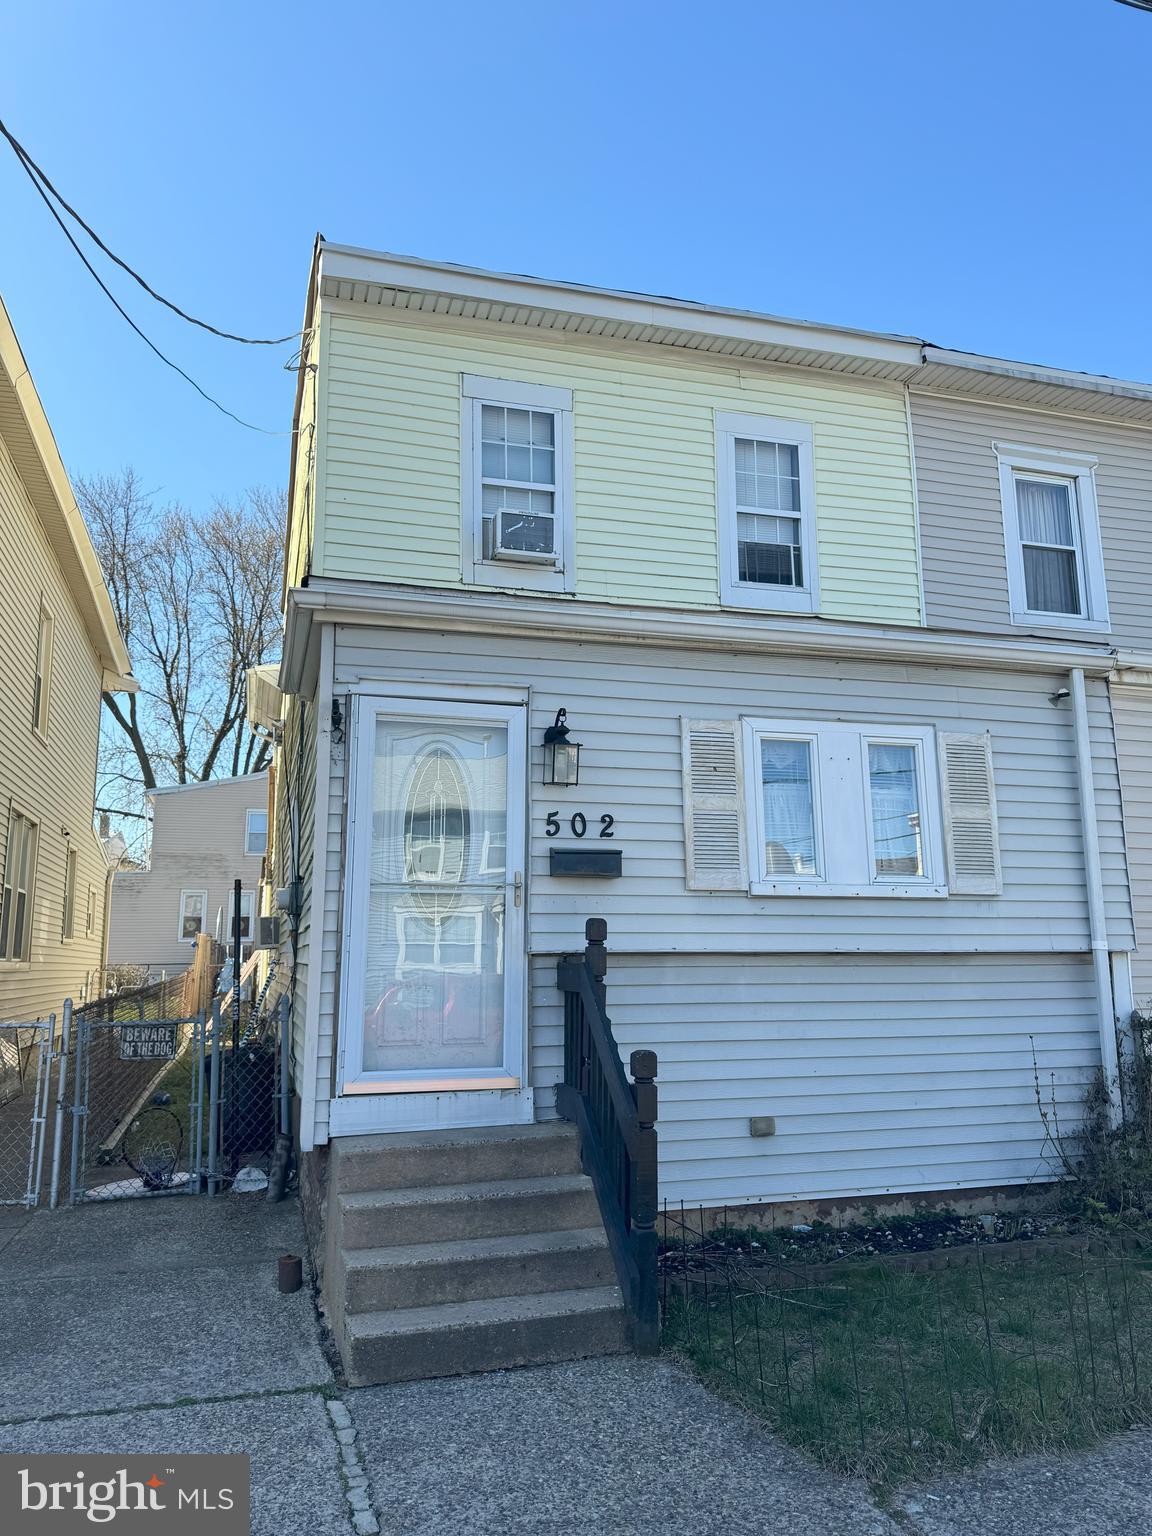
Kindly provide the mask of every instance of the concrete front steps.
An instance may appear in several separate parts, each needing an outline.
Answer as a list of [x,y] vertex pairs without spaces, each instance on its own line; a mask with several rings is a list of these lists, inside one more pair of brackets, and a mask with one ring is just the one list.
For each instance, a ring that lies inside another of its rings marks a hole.
[[591,1182],[581,1171],[575,1128],[561,1122],[543,1124],[343,1138],[332,1143],[325,1297],[328,1315],[351,1386],[456,1374],[623,1351],[629,1347],[624,1309]]

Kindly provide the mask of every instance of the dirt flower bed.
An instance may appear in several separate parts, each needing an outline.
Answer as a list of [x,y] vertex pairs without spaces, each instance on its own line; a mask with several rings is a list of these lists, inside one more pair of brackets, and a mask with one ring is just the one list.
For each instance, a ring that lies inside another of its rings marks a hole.
[[661,1268],[679,1274],[690,1268],[735,1264],[744,1267],[762,1265],[806,1266],[897,1255],[907,1255],[979,1245],[1015,1244],[1077,1235],[1097,1229],[1082,1220],[1065,1215],[961,1215],[949,1209],[938,1209],[837,1227],[819,1221],[778,1228],[744,1227],[724,1221],[700,1236],[676,1217],[667,1218],[667,1234],[661,1248]]

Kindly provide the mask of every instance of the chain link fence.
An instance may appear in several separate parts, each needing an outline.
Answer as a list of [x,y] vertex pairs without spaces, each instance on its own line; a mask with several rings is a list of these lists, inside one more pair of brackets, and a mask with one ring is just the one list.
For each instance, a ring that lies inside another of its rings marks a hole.
[[267,1007],[267,986],[255,999],[226,997],[194,1015],[185,1010],[191,994],[185,977],[176,977],[150,986],[121,990],[77,1009],[67,1000],[58,1019],[0,1025],[0,1203],[29,1206],[190,1193],[284,1191],[291,1159],[288,1110],[287,999]]

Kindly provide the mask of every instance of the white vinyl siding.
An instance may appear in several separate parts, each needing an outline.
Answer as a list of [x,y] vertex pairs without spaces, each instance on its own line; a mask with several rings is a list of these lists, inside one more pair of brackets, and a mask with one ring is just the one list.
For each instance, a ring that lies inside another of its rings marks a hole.
[[818,605],[818,568],[811,425],[806,423],[718,412],[716,418],[721,601],[728,605],[789,612],[814,612]]
[[[617,945],[634,951],[711,950],[728,953],[849,950],[1087,950],[1089,944],[1075,756],[1067,714],[1048,701],[1064,677],[956,667],[697,652],[684,649],[445,634],[355,626],[336,629],[336,690],[404,683],[431,697],[436,684],[474,686],[479,697],[494,683],[532,688],[529,926],[533,950],[554,954],[580,945],[584,916],[604,915]],[[1004,891],[985,900],[807,897],[749,897],[745,887],[716,890],[705,899],[686,885],[682,720],[733,723],[742,715],[809,720],[865,719],[894,733],[932,721],[939,732],[991,735]],[[594,829],[602,813],[616,816],[612,846],[623,853],[623,878],[611,881],[548,878],[549,850],[573,840],[544,836],[545,815],[555,807],[557,791],[540,784],[540,740],[562,704],[583,744],[580,787],[561,791],[564,817],[579,809]],[[1111,947],[1129,948],[1132,934],[1114,742],[1106,684],[1090,679],[1087,689]],[[341,788],[338,774],[330,784],[334,825],[340,826]]]
[[[1074,1136],[1099,1058],[1091,964],[1087,956],[977,955],[943,957],[927,954],[766,956],[634,955],[614,948],[610,923],[607,991],[609,1011],[624,1060],[633,1048],[655,1049],[660,1067],[659,1175],[662,1200],[714,1206],[822,1199],[860,1200],[871,1195],[982,1188],[1048,1181],[1062,1172],[1037,1110],[1034,1087],[1037,1073],[1067,1135]],[[547,1105],[563,1064],[563,1008],[555,983],[555,957],[539,957],[533,972],[534,1045],[532,1071],[539,1106]],[[776,1135],[752,1139],[749,1119],[773,1115]]]
[[828,617],[914,625],[920,621],[916,531],[904,393],[899,386],[656,349],[597,344],[594,337],[555,339],[493,325],[405,320],[326,300],[322,320],[320,437],[325,455],[318,476],[315,575],[439,586],[471,585],[472,549],[461,550],[463,407],[461,373],[570,392],[572,404],[576,596],[626,604],[719,607],[715,412],[719,410],[809,423],[813,432],[821,613]]
[[1112,698],[1124,811],[1124,823],[1131,880],[1137,950],[1132,959],[1133,992],[1138,1009],[1152,1013],[1152,687],[1112,687]]

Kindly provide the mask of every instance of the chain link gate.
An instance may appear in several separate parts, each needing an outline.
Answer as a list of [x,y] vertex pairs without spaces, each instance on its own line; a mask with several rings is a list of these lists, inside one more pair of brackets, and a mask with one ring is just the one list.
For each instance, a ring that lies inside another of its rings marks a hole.
[[42,1196],[47,1153],[55,1117],[52,1092],[53,1066],[58,1060],[56,1017],[26,1024],[10,1023],[0,1025],[0,1205],[37,1206]]
[[267,1187],[288,1122],[287,998],[272,1013],[224,1018],[217,1001],[209,1015],[147,1018],[114,999],[98,1009],[77,1011],[73,1033],[71,1105],[53,1166],[68,1168],[69,1203],[172,1194],[250,1192]]

